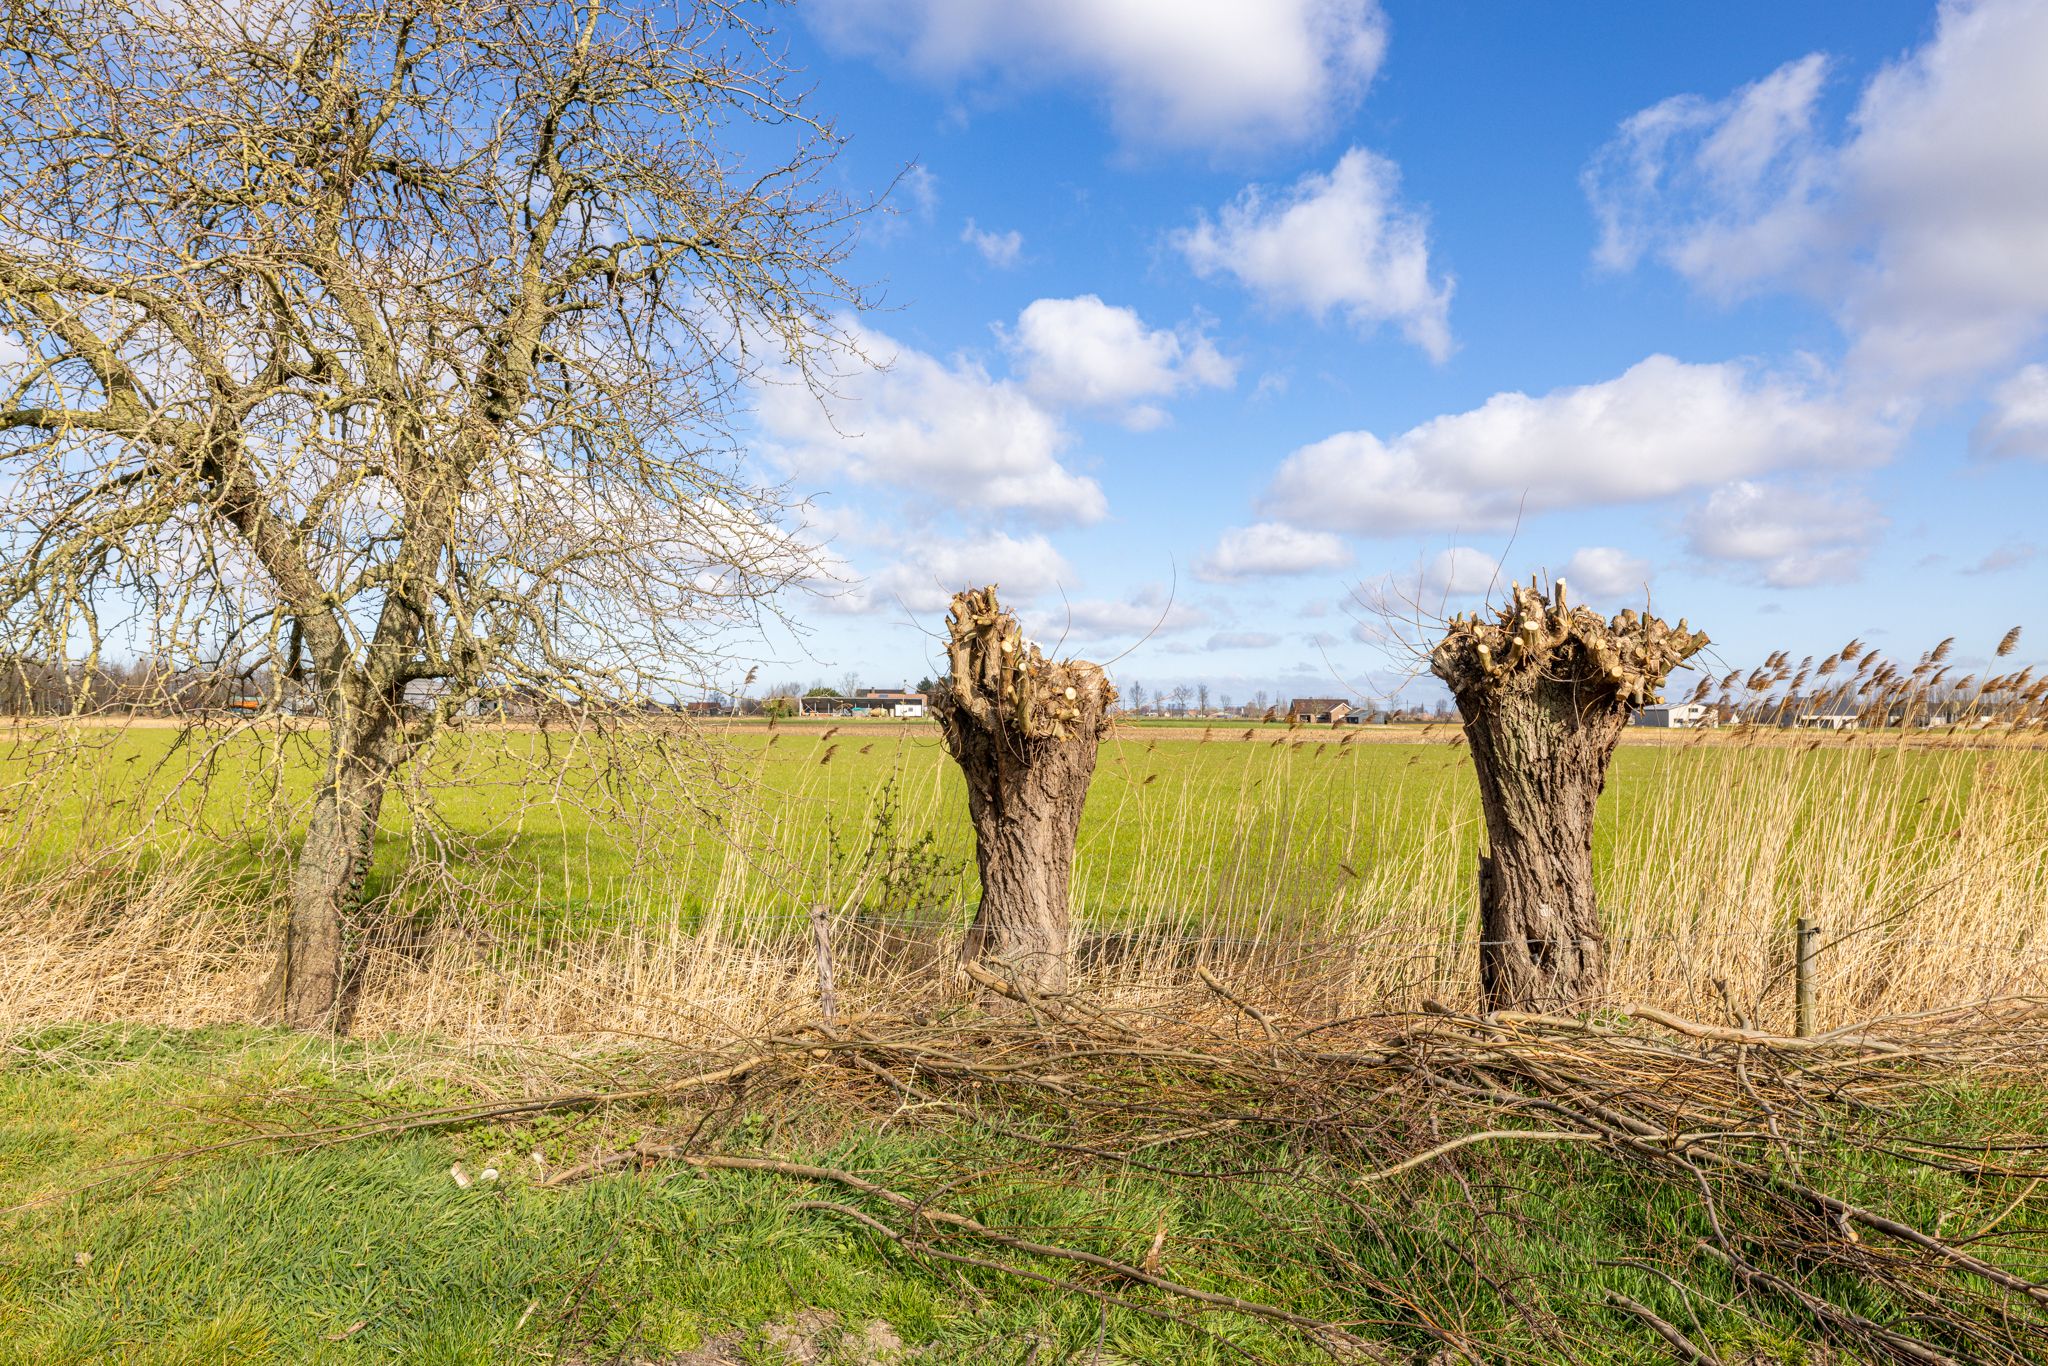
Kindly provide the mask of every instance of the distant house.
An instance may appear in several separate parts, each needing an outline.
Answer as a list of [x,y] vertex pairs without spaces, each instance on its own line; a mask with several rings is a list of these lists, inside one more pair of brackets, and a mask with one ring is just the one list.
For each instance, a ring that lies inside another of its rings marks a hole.
[[1800,709],[1793,713],[1796,728],[1838,730],[1859,728],[1862,720],[1861,708],[1852,701],[1838,699],[1820,703]]
[[1643,727],[1683,729],[1711,727],[1719,724],[1719,715],[1715,708],[1704,702],[1687,702],[1681,703],[1652,705],[1643,708],[1636,718],[1636,724]]
[[1333,723],[1342,722],[1351,710],[1349,703],[1343,699],[1325,698],[1298,698],[1290,703],[1288,716],[1306,723]]
[[1948,708],[1938,703],[1930,703],[1920,699],[1891,702],[1886,708],[1884,723],[1887,727],[1904,728],[1918,727],[1927,728],[1946,727],[1955,724],[1955,719]]

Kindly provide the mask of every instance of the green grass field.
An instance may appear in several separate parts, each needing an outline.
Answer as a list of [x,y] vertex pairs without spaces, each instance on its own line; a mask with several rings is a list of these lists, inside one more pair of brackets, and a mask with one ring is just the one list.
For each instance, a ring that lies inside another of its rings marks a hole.
[[[432,940],[436,955],[386,957],[374,1027],[504,1031],[522,1011],[564,1030],[649,1026],[677,1010],[765,1020],[802,995],[809,907],[895,925],[937,955],[971,917],[977,894],[971,829],[957,771],[928,727],[889,724],[733,729],[698,743],[646,728],[612,737],[485,728],[446,735],[387,801],[369,925]],[[1777,1019],[1789,1008],[1791,927],[1803,915],[1821,924],[1820,1018],[1837,1023],[2048,987],[2048,751],[2016,745],[1932,746],[1887,735],[1811,739],[1773,734],[1625,744],[1615,758],[1596,829],[1595,874],[1611,938],[1612,992],[1679,1010]],[[1480,817],[1468,757],[1449,731],[1407,742],[1240,728],[1118,735],[1103,746],[1073,869],[1074,911],[1087,936],[1135,936],[1171,955],[1190,938],[1293,960],[1335,1009],[1463,996],[1473,983]],[[0,1019],[50,1020],[68,999],[181,1025],[231,1019],[257,981],[316,760],[307,735],[103,728],[12,734],[0,763],[8,852],[0,856]]]
[[[811,724],[717,734],[710,752],[633,737],[611,747],[569,737],[485,730],[448,736],[387,805],[377,879],[385,887],[422,861],[452,866],[472,909],[527,928],[636,919],[689,923],[712,907],[789,914],[819,899],[897,915],[959,919],[974,902],[973,844],[958,772],[925,726]],[[1264,925],[1465,911],[1481,834],[1475,791],[1463,746],[1426,742],[1339,743],[1273,728],[1217,727],[1207,742],[1177,725],[1106,742],[1084,820],[1075,875],[1077,914],[1104,923],[1168,920]],[[1776,841],[1833,838],[1832,817],[1883,795],[1883,823],[1864,832],[1870,862],[1892,878],[1926,859],[1989,787],[2037,804],[2048,792],[2048,753],[1947,751],[1885,745],[1741,748],[1717,739],[1701,746],[1625,745],[1616,757],[1596,836],[1596,873],[1624,906],[1637,890],[1631,861],[1657,857],[1675,830],[1705,849],[1742,838],[1767,814]],[[318,760],[303,737],[186,737],[164,728],[90,734],[73,748],[0,747],[0,792],[10,789],[17,869],[58,866],[127,838],[159,853],[180,843],[259,881],[276,872]],[[1796,897],[1802,880],[1781,868],[1776,891]]]
[[[424,1044],[335,1045],[260,1030],[38,1029],[5,1042],[0,1076],[0,1362],[787,1362],[772,1336],[825,1310],[858,1336],[901,1341],[931,1363],[1327,1361],[1284,1330],[1226,1313],[1190,1327],[998,1274],[917,1260],[799,1202],[845,1194],[812,1182],[671,1168],[542,1190],[531,1152],[559,1166],[654,1131],[691,1130],[691,1116],[637,1106],[301,1150],[265,1143],[158,1163],[175,1150],[498,1093],[505,1080],[488,1059],[454,1057]],[[1162,1234],[1163,1270],[1184,1283],[1352,1323],[1405,1359],[1434,1359],[1433,1323],[1501,1360],[1645,1363],[1668,1359],[1648,1329],[1603,1302],[1611,1289],[1653,1306],[1736,1361],[1835,1362],[1794,1305],[1741,1293],[1713,1261],[1685,1252],[1709,1227],[1696,1202],[1620,1160],[1537,1144],[1485,1149],[1333,1205],[1283,1131],[1227,1148],[1182,1141],[1149,1165],[1060,1161],[1016,1135],[972,1123],[896,1125],[769,1093],[701,1140],[720,1151],[798,1159],[937,1190],[1003,1228],[1052,1231],[1080,1247],[1133,1262]],[[1970,1228],[1991,1218],[2025,1182],[1974,1180],[1875,1146],[1842,1147],[1825,1180],[1925,1227]],[[1952,1086],[1900,1098],[1889,1131],[2009,1146],[2048,1124],[2040,1090]],[[1803,1281],[1885,1322],[1916,1331],[1913,1305],[1816,1268]],[[1984,1250],[2031,1275],[2046,1271],[2039,1247],[2020,1235]],[[1297,1173],[1288,1181],[1215,1179],[1263,1164]],[[503,1176],[459,1190],[453,1163]],[[1025,1258],[1024,1269],[1069,1276],[1072,1268]],[[1347,1288],[1400,1286],[1397,1300]],[[849,1351],[843,1364],[890,1360]]]

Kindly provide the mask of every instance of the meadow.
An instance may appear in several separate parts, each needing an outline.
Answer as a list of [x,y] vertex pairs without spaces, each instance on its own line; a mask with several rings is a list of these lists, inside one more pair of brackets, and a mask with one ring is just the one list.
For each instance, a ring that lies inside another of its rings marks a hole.
[[[716,1015],[739,1029],[806,998],[810,907],[825,905],[856,968],[850,989],[892,990],[930,968],[970,918],[976,894],[972,841],[958,775],[929,726],[873,722],[611,734],[479,728],[447,735],[388,804],[373,892],[390,932],[370,941],[365,1027],[496,1032],[495,1016],[568,1032],[640,1028],[680,1011]],[[2048,957],[2048,754],[2023,738],[1769,733],[1634,734],[1617,755],[1599,817],[1595,869],[1612,936],[1615,998],[1782,1024],[1794,919],[1822,925],[1821,1018],[1835,1022],[2042,989]],[[1482,838],[1470,766],[1454,727],[1318,729],[1130,726],[1104,745],[1081,834],[1073,887],[1085,974],[1133,988],[1205,955],[1247,963],[1338,1010],[1466,999],[1473,975],[1474,869]],[[0,1017],[31,1022],[85,1010],[189,1025],[232,1020],[257,971],[312,759],[305,734],[131,726],[14,733],[0,753],[10,904]]]
[[[1330,1361],[1329,1324],[1366,1341],[1337,1359],[1645,1362],[1667,1359],[1667,1328],[1731,1361],[1817,1363],[1926,1347],[1953,1361],[2024,1362],[2037,1310],[1982,1277],[2048,1278],[2039,1214],[2040,1042],[2024,999],[2048,996],[2048,755],[2030,735],[1633,734],[1617,755],[1599,815],[1596,873],[1613,946],[1610,996],[1586,1023],[1475,1017],[1474,866],[1482,839],[1471,767],[1453,726],[1405,732],[1131,726],[1104,745],[1075,866],[1079,1004],[1056,1022],[977,1010],[951,967],[977,888],[959,776],[929,727],[892,724],[596,733],[482,727],[445,736],[389,801],[357,955],[366,970],[353,1038],[316,1038],[244,1024],[264,975],[316,737],[275,728],[23,727],[0,740],[0,1362],[597,1361],[673,1366],[761,1363]],[[1791,1026],[1791,926],[1820,921],[1819,1040],[1771,1039]],[[1954,1242],[1924,1256],[1811,1216],[1813,1199],[1848,1201]],[[840,1026],[820,1022],[810,910],[823,904],[838,961]],[[978,1234],[922,1235],[892,1200],[972,1213]],[[1869,1042],[1872,1019],[1927,1046]]]

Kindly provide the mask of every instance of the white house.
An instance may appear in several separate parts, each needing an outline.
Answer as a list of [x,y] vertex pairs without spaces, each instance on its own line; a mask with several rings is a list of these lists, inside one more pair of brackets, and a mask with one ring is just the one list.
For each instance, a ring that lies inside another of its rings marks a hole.
[[1699,728],[1716,725],[1719,719],[1713,707],[1706,702],[1686,702],[1671,704],[1657,704],[1643,708],[1636,718],[1636,725],[1656,728]]
[[1861,709],[1852,701],[1836,700],[1823,703],[1802,711],[1797,715],[1796,724],[1797,728],[1839,730],[1859,728],[1862,720]]

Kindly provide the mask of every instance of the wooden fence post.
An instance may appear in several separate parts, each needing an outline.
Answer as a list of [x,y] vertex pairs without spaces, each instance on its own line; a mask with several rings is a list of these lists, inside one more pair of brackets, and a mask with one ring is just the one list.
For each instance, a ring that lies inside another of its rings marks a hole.
[[835,979],[830,937],[828,908],[822,904],[814,904],[810,911],[810,920],[813,932],[820,1006],[823,1019],[828,1024],[834,1023],[836,1012]]
[[1796,923],[1795,974],[1795,1034],[1799,1037],[1809,1037],[1813,1031],[1813,992],[1812,959],[1821,928],[1802,915]]

